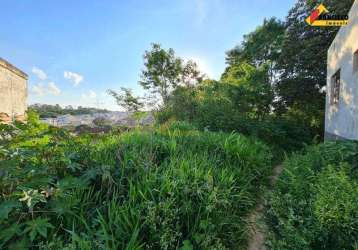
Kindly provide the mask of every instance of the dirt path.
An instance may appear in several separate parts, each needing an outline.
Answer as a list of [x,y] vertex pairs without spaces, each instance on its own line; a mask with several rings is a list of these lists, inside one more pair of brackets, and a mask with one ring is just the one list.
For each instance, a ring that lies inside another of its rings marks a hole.
[[[267,231],[267,227],[263,221],[264,211],[264,205],[265,199],[264,201],[265,194],[260,198],[258,203],[256,207],[253,211],[248,217],[248,221],[250,226],[250,234],[251,234],[248,246],[248,250],[266,250],[265,243],[265,235]],[[272,176],[270,178],[270,187],[267,192],[271,192],[277,181],[279,176],[283,169],[283,165],[277,165],[273,170]]]

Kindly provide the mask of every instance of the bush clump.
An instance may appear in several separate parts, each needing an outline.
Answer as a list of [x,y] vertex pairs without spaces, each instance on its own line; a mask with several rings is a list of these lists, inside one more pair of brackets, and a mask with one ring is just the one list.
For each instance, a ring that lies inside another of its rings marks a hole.
[[277,184],[276,189],[270,199],[267,215],[267,220],[270,227],[270,244],[273,249],[356,249],[358,241],[358,148],[357,142],[329,142],[321,145],[309,147],[303,154],[297,153],[285,161],[284,165],[285,169]]

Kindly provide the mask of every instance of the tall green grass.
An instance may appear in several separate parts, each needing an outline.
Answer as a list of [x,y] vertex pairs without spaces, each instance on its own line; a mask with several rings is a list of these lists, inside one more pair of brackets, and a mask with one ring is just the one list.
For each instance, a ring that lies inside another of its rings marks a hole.
[[248,226],[245,218],[256,202],[258,193],[264,186],[271,171],[271,153],[268,147],[256,140],[235,134],[200,132],[188,124],[178,123],[152,131],[134,131],[122,134],[72,136],[64,131],[34,122],[16,129],[2,126],[1,133],[10,135],[1,145],[0,162],[1,171],[0,182],[0,247],[5,249],[26,248],[55,249],[230,249],[245,248],[248,232]]

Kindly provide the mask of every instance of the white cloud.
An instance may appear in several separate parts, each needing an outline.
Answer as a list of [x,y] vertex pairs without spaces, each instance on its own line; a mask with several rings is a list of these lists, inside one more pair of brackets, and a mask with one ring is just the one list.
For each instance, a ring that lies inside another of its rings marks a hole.
[[32,69],[32,73],[38,77],[36,78],[39,78],[41,80],[46,80],[47,78],[47,77],[46,73],[42,70],[36,67],[33,67]]
[[93,90],[89,90],[88,93],[84,93],[80,96],[84,99],[94,99],[98,96],[97,95]]
[[54,82],[49,82],[49,83],[45,85],[42,83],[35,84],[31,89],[31,93],[32,93],[36,96],[44,96],[49,94],[50,95],[58,96],[61,92],[61,91],[56,85]]
[[61,91],[56,85],[54,82],[49,82],[47,88],[49,93],[53,95],[58,96],[61,92]]
[[46,92],[44,87],[42,83],[41,83],[34,85],[31,89],[31,91],[34,95],[39,96],[44,96]]
[[64,78],[72,82],[75,87],[77,86],[83,81],[84,77],[81,75],[80,74],[68,71],[64,71]]

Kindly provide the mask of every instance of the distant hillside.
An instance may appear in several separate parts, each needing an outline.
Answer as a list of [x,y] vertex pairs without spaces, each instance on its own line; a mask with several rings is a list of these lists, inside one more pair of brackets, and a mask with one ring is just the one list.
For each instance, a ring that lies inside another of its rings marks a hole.
[[109,111],[105,113],[97,113],[76,115],[72,115],[68,114],[55,117],[51,117],[41,118],[41,121],[51,125],[59,127],[70,126],[76,126],[83,125],[96,126],[100,124],[105,125],[103,124],[110,125],[122,125],[126,126],[133,127],[137,125],[148,125],[153,124],[154,120],[153,114],[149,112],[143,112],[141,117],[136,118],[131,114],[126,112],[116,111]]
[[29,109],[32,110],[36,111],[40,116],[40,118],[55,118],[62,115],[81,115],[88,114],[103,113],[107,113],[111,112],[105,109],[100,109],[88,107],[83,107],[79,106],[78,108],[74,108],[71,106],[67,106],[64,108],[57,104],[56,105],[40,104],[34,104],[29,106]]

